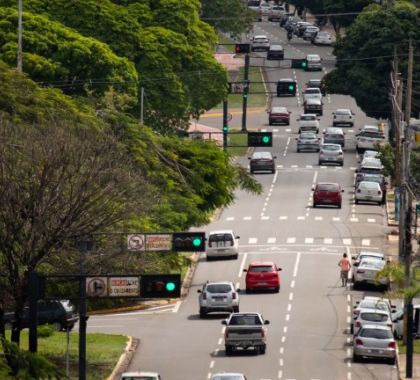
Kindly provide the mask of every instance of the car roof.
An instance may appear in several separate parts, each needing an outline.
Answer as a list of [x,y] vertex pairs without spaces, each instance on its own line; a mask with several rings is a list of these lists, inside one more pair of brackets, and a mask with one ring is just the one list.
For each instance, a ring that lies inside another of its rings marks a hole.
[[291,78],[282,78],[278,80],[281,82],[291,82],[295,83],[295,80]]
[[312,103],[321,104],[321,100],[318,98],[309,98],[304,102],[308,103]]
[[315,91],[320,93],[322,91],[317,87],[309,87],[304,90],[305,92],[311,90],[315,90]]
[[231,230],[213,230],[215,231],[211,231],[210,230],[209,235],[217,234],[221,234],[232,233],[233,235],[233,231]]
[[385,256],[385,254],[384,253],[376,252],[365,251],[361,251],[358,256],[365,255],[374,256],[372,257],[376,257],[380,258],[378,257],[384,258]]
[[338,149],[342,149],[340,144],[327,143],[323,143],[322,146],[332,146]]
[[320,59],[320,56],[317,54],[308,54],[306,58],[309,59]]
[[338,183],[326,182],[319,182],[315,185],[334,185],[339,187],[340,185]]
[[133,371],[131,372],[124,372],[121,376],[133,377],[134,376],[158,376],[160,375],[156,372],[143,372]]
[[322,82],[322,79],[310,79],[309,78],[308,83],[320,82],[318,83]]
[[305,114],[301,114],[300,117],[305,116],[311,116],[317,118],[317,115],[313,113],[303,113]]
[[234,284],[230,281],[209,281],[204,284],[206,285],[214,285],[221,284],[225,285],[227,284],[231,285],[232,283],[232,285]]
[[270,48],[270,50],[283,50],[283,46],[281,45],[271,45]]
[[245,376],[241,373],[226,372],[222,372],[220,373],[216,373],[211,377],[220,376]]
[[326,133],[343,133],[343,129],[342,128],[334,127],[327,127],[325,130]]
[[271,112],[284,112],[288,113],[289,112],[287,108],[288,107],[284,107],[276,106],[271,108]]
[[274,262],[270,261],[253,261],[249,263],[249,266],[270,266],[268,265],[272,266],[275,265]]
[[273,156],[271,152],[263,151],[257,151],[252,154],[252,158],[268,158],[272,159],[273,157]]
[[341,109],[338,109],[334,112],[339,113],[351,113],[351,110],[349,109],[339,108]]
[[363,130],[371,130],[378,131],[379,129],[380,128],[376,125],[364,125],[362,129]]
[[255,39],[264,39],[262,38],[267,39],[269,38],[265,35],[256,35],[252,38]]

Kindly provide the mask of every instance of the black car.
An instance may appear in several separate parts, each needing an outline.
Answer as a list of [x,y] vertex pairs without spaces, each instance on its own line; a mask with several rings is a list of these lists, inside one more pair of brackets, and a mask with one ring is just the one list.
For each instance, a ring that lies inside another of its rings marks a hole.
[[284,50],[282,46],[280,45],[271,45],[267,53],[267,60],[283,60],[284,58]]
[[386,195],[388,182],[383,174],[360,173],[356,173],[355,182],[355,188],[357,189],[358,186],[360,182],[365,181],[371,182],[375,182],[379,183],[383,196],[382,201],[383,205],[386,201]]
[[[38,302],[38,325],[51,324],[56,331],[62,331],[71,330],[78,320],[78,315],[75,313],[74,308],[70,301],[64,300],[42,300]],[[14,318],[14,312],[5,312],[3,319],[6,328],[11,328]],[[25,307],[24,309],[21,328],[29,328],[29,307]]]
[[271,152],[262,152],[258,151],[253,153],[252,157],[247,157],[250,161],[250,172],[253,173],[257,171],[269,171],[274,174],[276,170],[276,166],[275,162],[276,156],[272,156]]

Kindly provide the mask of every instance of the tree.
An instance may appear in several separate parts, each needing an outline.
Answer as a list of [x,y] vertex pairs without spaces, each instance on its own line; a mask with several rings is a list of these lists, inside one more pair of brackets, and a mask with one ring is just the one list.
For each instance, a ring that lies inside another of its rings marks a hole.
[[[419,11],[409,4],[405,3],[397,3],[396,7],[381,7],[377,5],[367,6],[346,31],[346,36],[335,45],[334,52],[337,58],[336,69],[326,75],[326,83],[330,91],[353,96],[359,106],[368,116],[378,118],[390,118],[391,105],[389,99],[391,63],[393,56],[394,47],[398,46],[401,73],[406,77],[408,39],[419,40],[420,22]],[[414,92],[418,89],[420,77],[419,66],[416,62],[414,70]]]
[[255,14],[247,8],[246,3],[242,0],[202,0],[202,9],[201,18],[219,31],[225,33],[230,33],[234,39],[242,34],[247,32],[252,29],[252,23],[255,19]]

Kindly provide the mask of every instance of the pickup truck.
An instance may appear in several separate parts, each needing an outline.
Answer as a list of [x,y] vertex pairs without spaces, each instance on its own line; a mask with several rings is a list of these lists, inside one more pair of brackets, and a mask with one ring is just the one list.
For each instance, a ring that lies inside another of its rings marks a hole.
[[266,341],[267,329],[265,325],[269,325],[269,321],[264,319],[259,313],[232,313],[227,319],[222,321],[222,324],[226,326],[224,335],[226,355],[231,355],[237,348],[246,349],[252,347],[259,353],[264,354],[266,350]]

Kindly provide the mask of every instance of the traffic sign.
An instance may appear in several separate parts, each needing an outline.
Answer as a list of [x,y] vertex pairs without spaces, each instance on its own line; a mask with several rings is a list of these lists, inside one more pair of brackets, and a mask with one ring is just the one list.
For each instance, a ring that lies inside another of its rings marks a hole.
[[86,292],[88,297],[106,297],[107,295],[107,277],[87,277],[86,280]]
[[143,234],[128,234],[127,239],[127,247],[128,251],[144,251],[145,249],[145,235]]
[[170,251],[172,247],[172,234],[146,234],[146,251]]
[[119,277],[108,277],[108,295],[111,297],[140,297],[140,278],[133,276],[121,276]]

